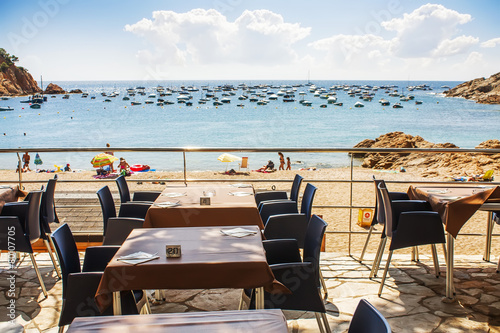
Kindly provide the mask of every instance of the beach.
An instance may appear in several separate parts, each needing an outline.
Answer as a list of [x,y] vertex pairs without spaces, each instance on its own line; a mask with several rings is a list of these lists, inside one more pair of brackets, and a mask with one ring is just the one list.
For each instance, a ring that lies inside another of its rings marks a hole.
[[[350,184],[335,181],[350,179],[350,167],[318,169],[314,171],[304,170],[278,171],[271,173],[250,172],[242,175],[227,175],[219,171],[187,172],[187,180],[220,180],[238,183],[243,182],[250,182],[256,191],[269,190],[274,186],[278,190],[289,191],[293,177],[297,173],[304,177],[301,194],[307,181],[318,187],[313,206],[348,206],[350,201]],[[374,187],[371,176],[388,181],[388,188],[392,191],[400,191],[405,192],[412,181],[444,181],[443,177],[422,176],[421,170],[417,168],[409,168],[407,172],[383,171],[353,167],[353,179],[357,181],[366,181],[366,183],[353,183],[352,206],[374,206],[375,202]],[[369,228],[362,228],[357,225],[358,209],[353,209],[351,223],[349,227],[349,209],[341,208],[313,208],[313,213],[322,215],[328,225],[328,231],[333,232],[327,235],[326,244],[326,251],[333,252],[348,253],[350,235],[336,232],[348,231],[359,232],[367,232]],[[96,181],[92,176],[96,173],[91,170],[78,172],[57,172],[59,180],[56,190],[56,197],[63,193],[71,195],[86,194],[91,197],[101,186],[108,185],[116,200],[118,196],[116,184],[112,178],[109,182]],[[461,230],[455,242],[456,254],[469,254],[480,255],[484,253],[485,236],[467,236],[462,233],[485,234],[486,228],[487,212],[477,212],[465,225]],[[127,177],[128,184],[131,192],[137,191],[152,190],[160,191],[170,184],[178,184],[183,181],[183,172],[140,172]],[[38,173],[32,172],[22,173],[23,181],[42,181],[38,183],[25,184],[25,191],[36,190],[56,173]],[[351,234],[351,254],[356,257],[360,255],[367,234]],[[18,176],[13,170],[0,170],[0,180],[16,180]],[[375,253],[380,237],[373,234],[367,253]],[[492,244],[492,260],[496,259],[500,249],[498,238],[494,237]],[[429,254],[431,250],[426,246],[419,249],[420,253]],[[396,184],[389,181],[405,181],[409,184]],[[383,229],[379,226],[375,229],[379,232]],[[63,182],[66,181],[84,181],[91,182]],[[289,180],[289,182],[280,182],[276,180]],[[439,247],[438,252],[443,253]],[[494,233],[499,232],[495,228]],[[462,185],[467,183],[456,183]]]

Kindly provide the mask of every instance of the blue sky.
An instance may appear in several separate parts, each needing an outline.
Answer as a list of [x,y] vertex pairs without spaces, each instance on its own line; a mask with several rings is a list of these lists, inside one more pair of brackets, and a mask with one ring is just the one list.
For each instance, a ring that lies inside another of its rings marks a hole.
[[71,80],[254,79],[306,79],[309,73],[312,80],[325,79],[467,80],[500,72],[500,25],[497,17],[500,10],[500,0],[473,1],[457,0],[431,2],[394,0],[378,1],[297,1],[221,0],[201,1],[59,0],[1,0],[0,5],[0,46],[20,58],[19,66],[25,66],[36,79],[42,74],[45,81]]

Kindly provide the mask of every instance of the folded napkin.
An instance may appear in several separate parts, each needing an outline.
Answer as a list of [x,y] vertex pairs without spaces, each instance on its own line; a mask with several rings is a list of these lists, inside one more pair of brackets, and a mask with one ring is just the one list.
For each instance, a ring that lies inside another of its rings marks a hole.
[[237,183],[235,184],[230,184],[230,186],[240,188],[251,188],[252,186],[251,184]]
[[253,195],[253,193],[247,192],[230,192],[227,194],[234,196],[249,196]]
[[163,193],[162,196],[169,197],[178,197],[185,196],[188,194],[186,193],[173,192],[169,192],[167,193]]
[[248,236],[257,234],[257,231],[253,230],[246,229],[239,227],[231,229],[220,230],[222,234],[226,235],[227,236],[231,236],[240,238]]
[[178,206],[180,205],[179,201],[175,202],[165,201],[166,202],[162,202],[154,203],[153,206],[160,207],[164,207],[162,208],[169,207],[173,207]]
[[117,260],[121,261],[128,264],[135,265],[147,262],[159,258],[158,253],[150,254],[145,252],[140,251],[124,256],[118,257]]

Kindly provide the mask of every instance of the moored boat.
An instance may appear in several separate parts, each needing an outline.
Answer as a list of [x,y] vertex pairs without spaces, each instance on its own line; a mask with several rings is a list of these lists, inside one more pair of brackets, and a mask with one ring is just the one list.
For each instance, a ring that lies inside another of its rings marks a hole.
[[360,108],[365,106],[364,105],[364,104],[360,102],[356,102],[354,105],[354,107]]

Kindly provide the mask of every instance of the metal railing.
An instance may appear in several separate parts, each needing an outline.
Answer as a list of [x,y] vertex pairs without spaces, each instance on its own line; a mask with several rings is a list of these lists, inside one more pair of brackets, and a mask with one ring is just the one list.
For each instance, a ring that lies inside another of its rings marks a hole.
[[[349,209],[349,230],[327,231],[327,233],[349,234],[349,255],[351,251],[351,234],[366,234],[366,231],[352,231],[353,209],[372,208],[374,206],[359,206],[353,204],[353,184],[360,183],[371,183],[372,181],[354,179],[354,154],[363,154],[374,153],[385,154],[394,153],[401,154],[418,153],[431,154],[448,153],[463,154],[467,153],[476,154],[500,154],[500,149],[475,149],[453,148],[322,148],[294,148],[272,147],[260,148],[220,147],[160,147],[156,148],[142,147],[112,147],[113,152],[120,152],[183,153],[183,179],[134,179],[134,181],[150,182],[155,181],[181,182],[185,183],[192,182],[234,182],[234,179],[196,179],[187,177],[188,168],[185,153],[230,152],[274,153],[279,151],[286,153],[342,153],[350,155],[350,174],[349,179],[305,179],[305,181],[313,183],[349,183],[349,205],[314,205],[313,208],[320,209]],[[32,147],[34,148],[0,149],[0,154],[17,154],[20,171],[21,160],[19,153],[30,151],[54,153],[103,152],[104,147],[89,148],[46,148]],[[394,181],[386,182],[397,184],[457,184],[455,181]],[[45,183],[47,180],[23,180],[21,171],[17,180],[0,180],[0,183],[18,183],[21,189],[25,183]],[[255,183],[271,183],[292,182],[288,179],[251,179],[245,178],[244,180],[238,179],[240,181]],[[114,182],[114,179],[62,180],[58,182],[79,183]],[[74,208],[84,208],[89,206],[70,205]],[[500,185],[500,182],[487,182],[492,185]],[[462,235],[477,236],[482,234],[470,234],[460,234]],[[471,185],[479,184],[479,182],[466,182]]]

